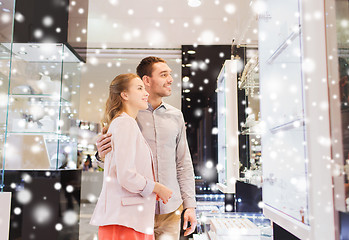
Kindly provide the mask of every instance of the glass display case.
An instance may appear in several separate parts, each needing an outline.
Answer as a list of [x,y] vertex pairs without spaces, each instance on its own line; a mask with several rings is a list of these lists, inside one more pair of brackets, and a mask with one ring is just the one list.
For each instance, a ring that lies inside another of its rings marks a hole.
[[200,214],[198,218],[198,227],[197,225],[198,234],[194,235],[194,239],[200,239],[229,240],[233,239],[248,240],[273,240],[273,234],[271,222],[261,214],[253,213],[204,213],[206,212]]
[[0,65],[0,77],[9,79],[7,88],[2,93],[2,98],[8,100],[7,104],[1,104],[1,117],[0,122],[3,132],[3,139],[6,143],[2,156],[1,167],[6,170],[27,169],[75,169],[77,160],[77,132],[70,127],[75,124],[78,112],[79,100],[80,61],[66,44],[60,43],[0,43],[0,55],[2,60],[7,59],[7,64]]
[[[84,27],[87,22],[87,13],[81,15],[81,23],[68,25],[68,19],[72,19],[73,15],[78,15],[78,9],[82,9],[79,1],[68,8],[69,1],[62,1],[57,5],[57,1],[21,0],[17,1],[0,1],[0,154],[1,184],[0,203],[4,211],[0,211],[0,239],[22,239],[26,238],[37,239],[78,239],[79,226],[81,171],[76,169],[77,155],[77,135],[76,120],[78,116],[80,71],[82,58],[74,51],[74,42],[68,38],[68,32],[79,34],[78,27]],[[85,37],[78,38],[82,49],[88,34]],[[4,204],[3,197],[6,193],[10,197],[8,202]],[[75,221],[70,222],[66,221],[67,216]],[[8,208],[10,217],[4,215]],[[10,224],[4,228],[6,224],[8,218]],[[88,5],[88,0],[82,2]]]
[[338,215],[334,208],[334,202],[340,195],[334,195],[333,174],[334,161],[339,156],[337,151],[333,151],[332,145],[340,140],[331,133],[331,121],[329,117],[333,109],[330,109],[330,99],[338,98],[338,94],[334,94],[329,91],[329,86],[336,85],[336,79],[329,70],[329,65],[336,60],[335,47],[325,36],[336,36],[328,32],[335,25],[327,19],[334,11],[333,1],[287,1],[265,0],[264,7],[259,14],[259,52],[261,108],[261,114],[262,120],[265,125],[265,132],[262,137],[263,179],[263,213],[279,226],[300,239],[338,239]]
[[305,112],[303,70],[304,65],[301,53],[302,45],[302,33],[299,10],[300,6],[299,1],[283,1],[267,0],[266,5],[266,10],[259,18],[259,53],[260,75],[261,105],[261,115],[266,130],[262,137],[263,177],[263,201],[266,208],[274,209],[282,218],[289,218],[298,222],[300,226],[309,225],[308,192],[308,166],[306,141]]
[[239,176],[239,157],[238,134],[238,124],[236,116],[238,115],[237,80],[237,74],[238,60],[226,60],[222,69],[217,79],[217,103],[218,135],[218,163],[217,167],[218,175],[218,188],[224,193],[235,193],[235,183]]
[[241,135],[246,135],[246,137],[239,140],[245,140],[239,143],[246,151],[245,158],[240,158],[240,181],[252,184],[261,187],[262,185],[261,139],[262,131],[262,124],[260,110],[259,79],[259,69],[258,50],[251,48],[245,48],[244,59],[246,63],[238,84],[239,91],[241,102],[239,105],[242,109],[238,111],[244,113],[243,120],[239,125],[239,131]]
[[235,189],[235,184],[236,180],[255,185],[260,188],[262,185],[261,148],[261,136],[263,128],[260,114],[259,83],[259,72],[258,51],[256,47],[238,46],[233,45],[233,60],[227,60],[218,77],[217,99],[218,113],[218,176],[220,189],[224,192],[225,187],[232,183],[231,189]]
[[258,240],[264,239],[269,240],[273,239],[273,232],[271,222],[260,213],[240,212],[225,212],[225,194],[202,194],[196,196],[197,204],[196,213],[198,221],[197,228],[197,234],[194,234],[193,239],[200,240],[206,240],[210,239],[223,240],[227,239]]

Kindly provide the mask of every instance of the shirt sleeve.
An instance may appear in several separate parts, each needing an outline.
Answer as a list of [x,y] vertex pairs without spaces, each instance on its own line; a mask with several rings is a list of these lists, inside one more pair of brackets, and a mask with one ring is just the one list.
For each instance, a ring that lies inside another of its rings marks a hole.
[[141,134],[136,122],[131,119],[124,118],[119,120],[113,127],[110,132],[112,133],[112,144],[114,153],[113,156],[113,161],[115,161],[116,171],[117,175],[117,179],[120,185],[130,192],[134,193],[138,193],[144,197],[149,196],[153,191],[155,183],[152,179],[148,179],[142,175],[137,172],[136,167],[136,161],[137,143],[137,139]]
[[104,169],[104,163],[101,159],[98,154],[98,150],[95,154],[96,162],[97,162],[97,166],[103,169]]
[[184,209],[189,208],[196,208],[195,191],[195,179],[192,161],[187,141],[185,124],[183,116],[181,113],[180,124],[180,130],[179,135],[177,139],[176,156],[177,168],[177,178],[179,183],[181,194],[183,201],[183,205]]

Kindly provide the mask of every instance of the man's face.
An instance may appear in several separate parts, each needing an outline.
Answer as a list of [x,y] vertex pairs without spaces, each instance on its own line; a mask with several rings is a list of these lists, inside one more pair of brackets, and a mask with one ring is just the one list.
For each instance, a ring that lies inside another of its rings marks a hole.
[[171,94],[171,85],[173,81],[171,74],[172,71],[167,64],[162,62],[154,63],[152,68],[153,70],[149,80],[150,85],[148,90],[150,94],[160,96],[158,97],[163,97],[170,96]]

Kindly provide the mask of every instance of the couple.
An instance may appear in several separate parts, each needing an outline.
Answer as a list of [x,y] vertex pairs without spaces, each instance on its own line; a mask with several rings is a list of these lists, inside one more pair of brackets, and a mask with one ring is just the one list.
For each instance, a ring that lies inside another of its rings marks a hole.
[[[184,120],[181,111],[167,104],[163,103],[162,98],[170,95],[172,81],[171,70],[163,59],[155,57],[147,57],[141,61],[137,68],[137,74],[123,74],[116,77],[111,83],[103,121],[107,134],[102,135],[97,142],[97,146],[100,158],[105,156],[103,188],[91,220],[91,224],[99,226],[99,240],[138,239],[153,239],[153,232],[156,239],[179,239],[181,214],[184,208],[184,222],[183,227],[186,231],[183,235],[189,235],[195,230],[196,224],[195,206],[196,208],[194,173],[186,137]],[[190,221],[191,226],[187,228]]]

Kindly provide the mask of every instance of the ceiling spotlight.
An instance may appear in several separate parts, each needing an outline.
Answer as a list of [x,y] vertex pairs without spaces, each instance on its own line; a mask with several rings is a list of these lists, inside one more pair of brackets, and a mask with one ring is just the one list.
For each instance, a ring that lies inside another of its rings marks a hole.
[[188,0],[188,5],[191,7],[197,7],[201,5],[201,0]]
[[189,77],[185,76],[185,78],[184,76],[182,80],[184,81],[182,82],[188,82],[189,81]]

